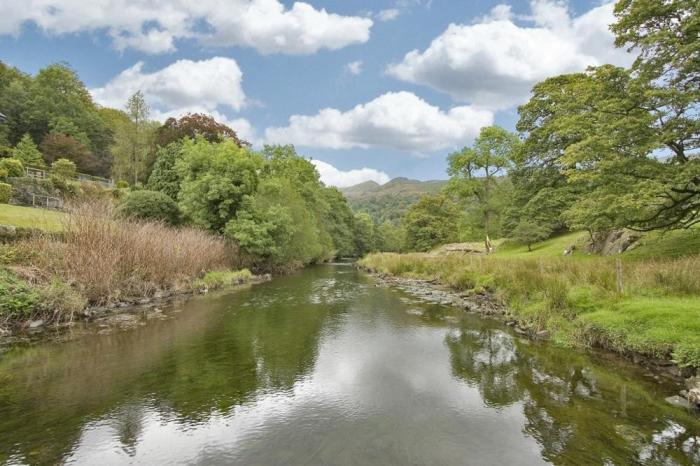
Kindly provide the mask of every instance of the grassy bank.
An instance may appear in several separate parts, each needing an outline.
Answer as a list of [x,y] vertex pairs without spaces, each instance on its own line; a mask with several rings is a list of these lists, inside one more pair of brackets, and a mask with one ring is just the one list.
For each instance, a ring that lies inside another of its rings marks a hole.
[[198,229],[190,228],[172,228],[160,223],[145,222],[115,218],[111,204],[91,203],[76,207],[61,220],[62,235],[38,234],[11,244],[0,246],[0,324],[12,325],[39,318],[49,321],[69,320],[88,306],[104,306],[175,293],[214,288],[242,282],[251,278],[250,272],[230,272],[242,266],[238,253],[228,241]]
[[[656,358],[671,359],[681,366],[699,368],[700,361],[700,255],[669,259],[627,259],[619,262],[613,257],[564,257],[547,254],[529,255],[505,252],[491,256],[460,255],[400,254],[383,253],[369,255],[360,261],[360,265],[376,272],[405,277],[436,280],[456,290],[468,292],[487,290],[507,305],[509,316],[527,328],[549,331],[553,340],[564,345],[605,347],[622,353],[637,353]],[[541,250],[550,251],[545,245]]]
[[19,227],[41,229],[47,231],[59,231],[68,216],[63,212],[49,210],[38,208],[11,205],[7,204],[0,204],[0,225],[5,225]]

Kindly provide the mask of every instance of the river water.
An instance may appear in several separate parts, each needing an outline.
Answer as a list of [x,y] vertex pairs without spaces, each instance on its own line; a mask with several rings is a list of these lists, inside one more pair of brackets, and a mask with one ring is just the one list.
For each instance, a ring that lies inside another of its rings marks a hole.
[[0,357],[0,464],[231,464],[254,465],[296,464],[349,465],[394,464],[398,465],[671,464],[700,464],[700,427],[697,416],[664,403],[663,398],[678,390],[625,363],[520,338],[501,324],[447,307],[422,303],[402,292],[378,286],[374,279],[346,265],[311,267],[296,274],[240,290],[199,297],[164,308],[164,317],[124,330],[93,325],[80,339],[10,347]]

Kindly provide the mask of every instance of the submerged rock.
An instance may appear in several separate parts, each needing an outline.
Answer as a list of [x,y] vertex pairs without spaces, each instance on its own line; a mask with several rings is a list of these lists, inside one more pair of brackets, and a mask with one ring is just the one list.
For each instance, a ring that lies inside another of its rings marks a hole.
[[44,325],[45,321],[43,319],[39,319],[39,320],[30,321],[28,327],[30,329],[35,329],[40,327]]
[[676,407],[688,409],[692,407],[691,403],[686,399],[678,395],[674,395],[666,398],[665,397],[665,401],[669,404]]

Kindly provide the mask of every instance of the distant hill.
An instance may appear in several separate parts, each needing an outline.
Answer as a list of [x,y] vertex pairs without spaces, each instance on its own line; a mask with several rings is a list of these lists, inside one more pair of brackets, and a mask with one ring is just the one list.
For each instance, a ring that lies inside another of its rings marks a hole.
[[341,189],[354,210],[367,212],[377,221],[381,223],[385,221],[398,222],[408,208],[426,194],[434,194],[440,192],[447,182],[446,180],[438,180],[422,181],[399,177],[381,185],[373,181],[369,181]]

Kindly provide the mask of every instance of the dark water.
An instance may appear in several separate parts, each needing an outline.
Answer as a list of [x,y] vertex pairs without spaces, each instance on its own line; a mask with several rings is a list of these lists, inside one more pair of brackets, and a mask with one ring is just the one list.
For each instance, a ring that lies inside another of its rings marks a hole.
[[678,388],[660,383],[629,366],[556,347],[522,340],[497,323],[441,306],[422,304],[397,291],[375,286],[371,278],[347,266],[322,266],[236,292],[193,299],[168,311],[169,319],[153,321],[131,330],[83,337],[72,341],[12,348],[0,357],[0,463],[73,464],[333,464],[520,465],[541,464],[700,464],[700,429],[696,416],[666,405],[662,399]]

